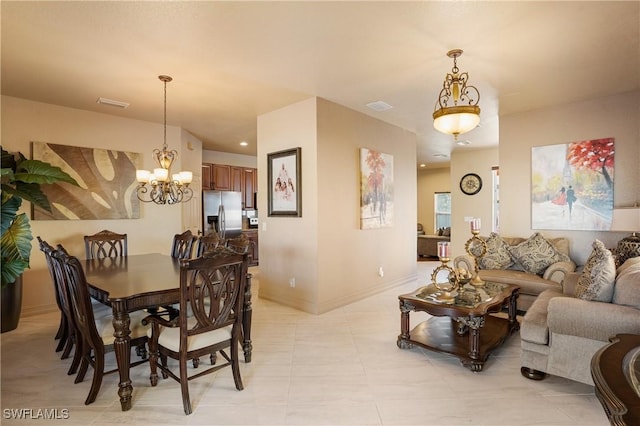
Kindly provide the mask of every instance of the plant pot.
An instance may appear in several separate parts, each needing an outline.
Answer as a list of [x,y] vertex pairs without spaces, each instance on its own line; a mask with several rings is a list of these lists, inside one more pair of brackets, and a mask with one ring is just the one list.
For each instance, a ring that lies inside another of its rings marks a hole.
[[16,329],[20,318],[22,302],[22,275],[20,275],[15,282],[8,285],[1,289],[1,332],[4,333]]

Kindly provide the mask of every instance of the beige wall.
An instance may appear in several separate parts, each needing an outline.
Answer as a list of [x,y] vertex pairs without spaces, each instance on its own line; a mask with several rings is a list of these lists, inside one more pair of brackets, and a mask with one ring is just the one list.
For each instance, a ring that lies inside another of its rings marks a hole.
[[[630,93],[551,108],[504,116],[500,120],[500,201],[501,233],[510,236],[527,236],[534,232],[531,228],[531,208],[530,195],[531,173],[531,147],[567,143],[574,141],[610,137],[615,137],[614,207],[629,206],[640,201],[640,96],[640,91]],[[629,233],[580,231],[541,231],[547,236],[566,236],[571,239],[571,256],[582,265],[590,254],[592,241],[597,238],[610,247]]]
[[[491,231],[492,214],[493,210],[492,179],[492,167],[498,165],[499,161],[498,154],[498,148],[467,150],[460,150],[452,152],[451,161],[452,213],[451,249],[454,257],[465,253],[464,247],[466,242],[471,236],[469,224],[465,219],[469,217],[481,218],[482,227],[481,235],[488,235]],[[481,191],[474,195],[465,195],[459,188],[460,179],[467,173],[476,173],[481,177],[483,184]]]
[[[161,124],[126,119],[113,116],[2,96],[2,146],[9,151],[20,151],[29,156],[31,141],[139,152],[143,154],[143,166],[148,169],[154,166],[150,151],[162,146],[163,130]],[[128,234],[129,254],[156,252],[169,253],[172,237],[183,229],[181,206],[160,206],[145,204],[141,206],[141,219],[123,220],[32,221],[33,235],[39,236],[53,244],[61,243],[74,255],[84,258],[83,235],[90,234],[106,229]],[[23,316],[56,309],[53,290],[43,256],[34,241],[31,258],[31,269],[25,272],[24,283]],[[182,156],[182,146],[189,141],[180,128],[167,126],[167,141],[169,148],[176,149]],[[201,157],[198,149],[184,158],[178,157],[176,169],[189,169],[199,176]],[[25,202],[24,211],[29,211],[29,205]],[[190,140],[192,144],[198,140]]]
[[246,155],[216,151],[206,150],[202,150],[202,160],[204,163],[225,164],[233,166],[255,168],[257,167],[256,162],[256,156]]
[[451,192],[452,185],[451,182],[451,175],[450,166],[432,169],[422,169],[417,171],[417,211],[418,213],[417,222],[422,223],[426,234],[435,234],[435,216],[434,211],[435,207],[434,200],[434,194],[438,192]]
[[[267,153],[298,147],[302,147],[302,218],[261,216],[260,240],[260,296],[313,313],[321,313],[415,278],[416,272],[415,254],[416,250],[415,232],[416,210],[415,135],[322,99],[312,98],[258,117],[258,136],[259,210],[267,211]],[[359,150],[362,146],[394,155],[395,183],[395,219],[393,228],[363,231],[359,229]],[[384,277],[377,276],[380,265],[385,271]],[[291,278],[297,281],[294,289],[288,284]]]

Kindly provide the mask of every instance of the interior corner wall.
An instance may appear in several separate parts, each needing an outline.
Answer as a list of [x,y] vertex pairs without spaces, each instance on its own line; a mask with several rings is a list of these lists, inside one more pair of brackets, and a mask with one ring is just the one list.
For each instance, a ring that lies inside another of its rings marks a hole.
[[[318,308],[318,312],[324,312],[363,298],[375,293],[416,279],[416,184],[416,139],[415,134],[332,102],[318,98]],[[360,230],[360,148],[368,148],[393,156],[393,226],[366,230]],[[383,268],[383,277],[379,276],[379,268]]]
[[[262,224],[259,231],[260,261],[260,297],[313,313],[321,313],[416,278],[416,243],[415,232],[416,206],[415,135],[362,114],[322,99],[311,98],[258,117],[258,207]],[[394,155],[395,217],[393,227],[371,230],[359,230],[360,193],[359,178],[359,150],[362,146]],[[302,217],[266,217],[267,210],[267,154],[296,147],[302,147]],[[383,266],[384,277],[378,277],[378,267]],[[291,278],[295,279],[295,288],[290,285]]]
[[441,192],[452,192],[451,175],[451,170],[449,165],[445,167],[430,169],[418,170],[417,175],[417,222],[422,224],[424,229],[425,234],[435,235],[436,231],[435,226],[435,205],[434,194]]
[[[501,233],[508,236],[528,236],[534,232],[531,227],[531,147],[560,144],[577,141],[609,137],[615,137],[614,203],[614,207],[630,206],[640,201],[640,105],[640,90],[617,95],[554,107],[509,115],[500,118],[500,207]],[[571,256],[579,264],[584,264],[591,251],[593,240],[597,238],[610,247],[615,247],[618,241],[629,233],[595,231],[543,230],[542,233],[551,237],[564,236],[571,240]]]
[[[152,169],[154,164],[150,154],[152,150],[162,145],[163,124],[134,120],[98,113],[63,107],[6,96],[1,97],[2,146],[10,152],[19,151],[28,156],[30,152],[30,141],[36,141],[77,146],[140,152],[144,168]],[[31,221],[33,236],[40,236],[52,244],[61,243],[73,255],[84,258],[83,235],[92,234],[104,229],[128,234],[128,248],[130,254],[158,252],[169,254],[173,235],[181,231],[181,207],[142,204],[140,219],[105,220],[45,220]],[[43,255],[39,251],[35,238],[31,253],[31,268],[24,273],[23,316],[50,311],[57,309],[53,288]],[[167,130],[167,144],[181,153],[181,128],[169,126]],[[22,210],[30,213],[30,204],[25,202]]]
[[[465,244],[471,236],[469,222],[465,221],[467,217],[480,218],[482,226],[481,235],[490,235],[493,214],[493,195],[492,182],[493,176],[492,167],[499,164],[499,148],[489,148],[487,149],[461,150],[453,151],[451,158],[452,218],[451,245],[452,258],[465,253]],[[459,183],[462,177],[468,173],[474,173],[480,176],[482,183],[482,188],[476,195],[466,195],[460,190]],[[501,186],[502,184],[502,171],[501,173]],[[502,210],[499,216],[502,217]]]
[[[260,213],[259,242],[260,263],[259,292],[260,297],[312,313],[317,311],[318,250],[317,246],[318,218],[317,204],[318,200],[317,135],[317,110],[315,97],[305,100],[259,116],[257,120],[258,145],[257,150],[258,188],[258,209]],[[268,154],[292,149],[301,147],[301,180],[298,184],[302,199],[302,217],[276,216],[268,216],[268,201],[267,194],[271,189],[268,184]],[[290,285],[293,279],[296,286]]]

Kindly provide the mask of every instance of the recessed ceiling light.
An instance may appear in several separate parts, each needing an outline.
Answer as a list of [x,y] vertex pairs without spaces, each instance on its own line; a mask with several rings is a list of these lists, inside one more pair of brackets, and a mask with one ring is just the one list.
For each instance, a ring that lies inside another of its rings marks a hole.
[[422,168],[426,167],[426,164],[422,163],[418,166]]
[[248,146],[248,142],[244,141],[243,141],[239,143],[241,146]]
[[471,143],[470,141],[466,140],[460,140],[456,142],[457,145],[462,146],[470,145]]
[[113,100],[101,97],[99,97],[96,101],[96,103],[102,104],[125,109],[126,108],[131,104],[121,101]]
[[376,102],[371,102],[365,105],[369,108],[376,111],[380,112],[388,110],[394,107],[392,106],[387,103],[383,101],[374,101]]

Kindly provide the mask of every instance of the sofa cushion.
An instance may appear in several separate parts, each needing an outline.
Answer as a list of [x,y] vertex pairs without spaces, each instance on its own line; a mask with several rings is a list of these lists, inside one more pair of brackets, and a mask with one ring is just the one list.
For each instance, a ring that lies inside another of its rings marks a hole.
[[548,289],[554,289],[558,291],[562,290],[561,284],[541,278],[542,277],[521,271],[508,269],[504,270],[480,270],[479,275],[482,280],[487,281],[510,284],[516,285],[520,287],[520,294],[537,295]]
[[612,302],[616,304],[625,305],[640,309],[640,257],[635,257],[626,260],[624,264],[618,268],[617,275]]
[[514,261],[521,265],[526,272],[538,275],[542,275],[549,266],[554,263],[564,261],[570,261],[570,258],[565,254],[560,252],[541,234],[536,231],[530,238],[515,246],[507,247]]
[[521,325],[520,335],[522,340],[546,346],[549,342],[549,330],[547,322],[548,304],[550,299],[554,297],[568,297],[560,291],[554,290],[547,290],[542,292],[527,311]]
[[602,242],[596,239],[592,245],[593,249],[584,267],[582,274],[578,279],[575,296],[581,299],[590,301],[611,302],[613,297],[616,276],[615,261],[611,251],[606,248]]
[[479,269],[505,269],[511,266],[513,262],[508,250],[509,245],[496,233],[492,232],[488,238],[485,241],[487,248],[486,254],[479,259]]

